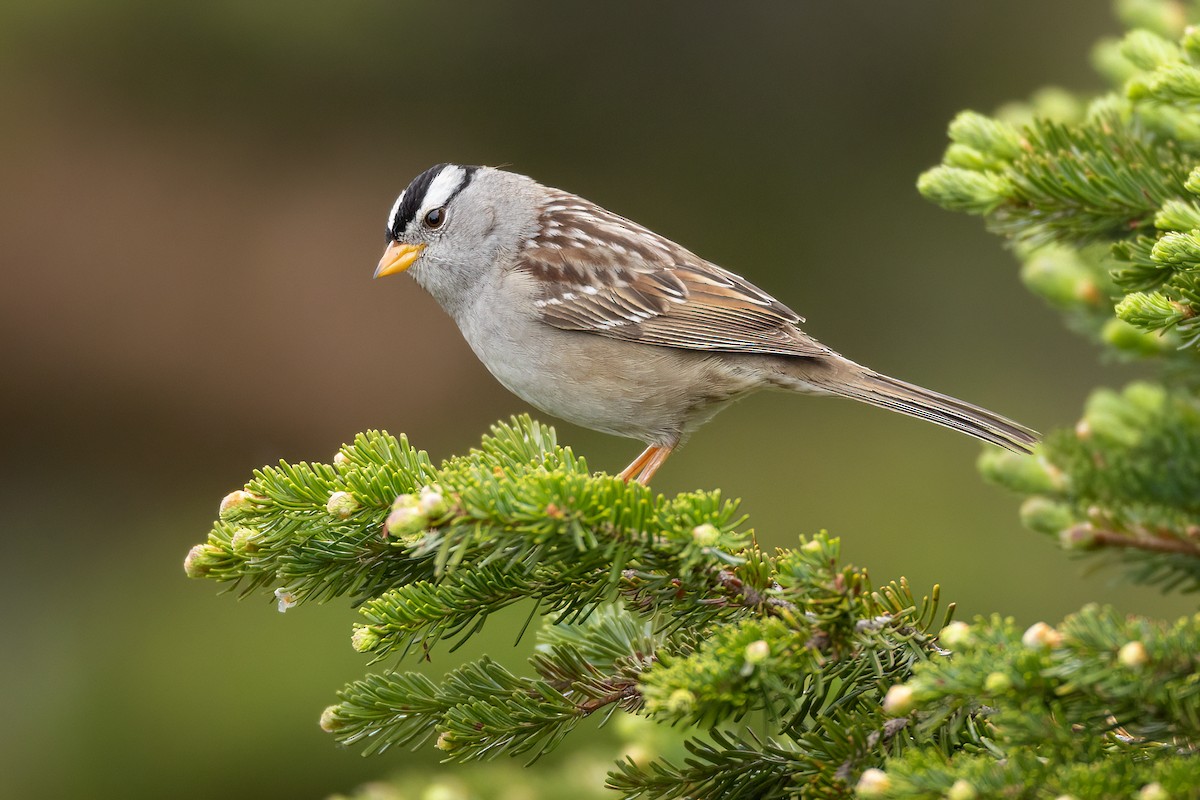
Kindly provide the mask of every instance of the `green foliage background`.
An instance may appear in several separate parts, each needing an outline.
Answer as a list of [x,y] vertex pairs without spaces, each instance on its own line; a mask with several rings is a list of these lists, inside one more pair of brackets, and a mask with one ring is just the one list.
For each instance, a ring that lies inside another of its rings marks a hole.
[[[212,519],[211,499],[241,484],[248,465],[327,454],[361,428],[409,430],[437,459],[466,449],[493,420],[523,408],[489,379],[433,304],[411,285],[371,285],[384,213],[409,177],[437,160],[507,164],[640,220],[758,282],[808,317],[810,331],[856,360],[989,406],[1041,429],[1071,425],[1093,385],[1124,385],[1134,368],[1107,365],[1019,286],[1013,261],[974,221],[946,214],[918,198],[912,179],[941,156],[946,121],[965,106],[987,109],[1052,81],[1077,89],[1100,89],[1084,58],[1095,38],[1120,31],[1104,4],[1076,2],[845,4],[560,7],[549,2],[460,6],[377,3],[302,9],[291,3],[16,2],[0,8],[0,186],[2,373],[5,580],[0,586],[0,674],[12,723],[0,735],[0,794],[18,796],[324,796],[398,769],[421,781],[434,766],[430,752],[373,762],[334,748],[314,723],[331,689],[361,675],[361,659],[349,647],[314,653],[311,642],[344,642],[353,611],[309,606],[280,618],[269,605],[214,602],[208,585],[181,581],[177,561]],[[847,404],[778,396],[755,398],[705,428],[655,481],[662,492],[712,486],[742,497],[767,545],[793,546],[797,535],[827,527],[842,537],[846,556],[881,576],[907,575],[917,587],[939,581],[965,614],[996,610],[1026,623],[1058,617],[1097,597],[1128,611],[1173,618],[1192,604],[1087,575],[1050,543],[1019,528],[1013,499],[982,484],[972,467],[976,446],[952,434]],[[559,425],[560,436],[597,467],[619,468],[637,446]],[[503,658],[524,616],[518,608],[465,651]],[[592,761],[564,752],[539,768],[599,786]]]

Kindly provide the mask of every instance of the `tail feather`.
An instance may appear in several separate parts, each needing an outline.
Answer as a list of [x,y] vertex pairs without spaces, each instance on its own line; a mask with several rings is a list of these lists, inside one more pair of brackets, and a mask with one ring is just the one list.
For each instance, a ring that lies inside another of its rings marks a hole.
[[849,374],[839,369],[839,380],[820,383],[827,391],[938,424],[1019,453],[1029,453],[1040,438],[1037,432],[1011,420],[970,403],[883,375],[857,365],[852,365],[858,368]]

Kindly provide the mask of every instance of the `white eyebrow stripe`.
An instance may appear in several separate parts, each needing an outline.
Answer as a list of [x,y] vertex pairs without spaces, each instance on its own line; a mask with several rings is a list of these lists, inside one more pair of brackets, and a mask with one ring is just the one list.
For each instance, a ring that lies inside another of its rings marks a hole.
[[389,231],[395,228],[400,207],[404,199],[407,190],[401,192],[391,209],[387,221],[387,228]]
[[466,178],[466,170],[459,166],[453,165],[445,168],[433,179],[425,193],[424,200],[416,216],[417,219],[423,218],[425,214],[434,209],[444,206],[449,199],[462,185]]

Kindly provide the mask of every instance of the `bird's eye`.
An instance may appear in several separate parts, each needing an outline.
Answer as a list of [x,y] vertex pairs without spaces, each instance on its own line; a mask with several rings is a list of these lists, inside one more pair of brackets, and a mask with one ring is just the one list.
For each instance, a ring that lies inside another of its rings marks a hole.
[[444,208],[435,208],[426,214],[424,220],[426,226],[433,229],[439,228],[444,224],[446,217],[446,213]]

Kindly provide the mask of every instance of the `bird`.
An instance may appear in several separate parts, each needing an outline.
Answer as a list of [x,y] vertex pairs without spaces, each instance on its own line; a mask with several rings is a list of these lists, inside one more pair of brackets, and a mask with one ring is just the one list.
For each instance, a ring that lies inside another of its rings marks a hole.
[[731,403],[763,388],[845,397],[938,424],[1018,453],[1030,452],[1039,437],[1035,431],[978,406],[882,374],[845,358],[799,328],[804,318],[745,278],[706,260],[673,241],[577,195],[540,184],[530,177],[497,168],[441,163],[421,172],[397,197],[387,217],[385,250],[373,276],[382,277],[407,271],[453,319],[476,356],[502,385],[537,409],[586,428],[642,441],[647,447],[618,477],[645,484],[693,431]]

